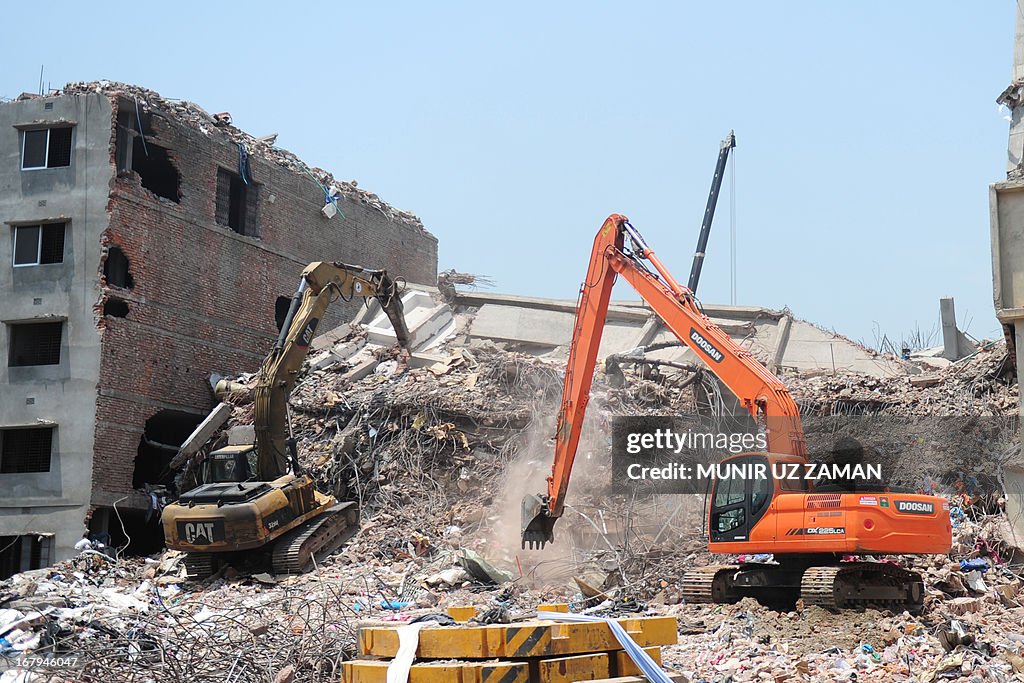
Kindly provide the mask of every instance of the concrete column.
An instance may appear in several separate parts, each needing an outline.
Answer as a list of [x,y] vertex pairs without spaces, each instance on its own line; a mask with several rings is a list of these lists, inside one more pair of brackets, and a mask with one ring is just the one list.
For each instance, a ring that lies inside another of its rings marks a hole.
[[1014,81],[1024,80],[1024,13],[1019,7],[1016,13],[1015,31],[1014,54],[1012,77]]
[[1024,368],[1024,320],[1017,320],[1013,322],[1016,352],[1015,357],[1020,397],[1020,413],[1022,425],[1024,423],[1024,383],[1021,379],[1021,369]]
[[943,357],[949,360],[954,361],[960,358],[959,332],[956,325],[954,301],[952,297],[949,297],[940,299],[940,308],[943,346]]
[[999,99],[999,102],[1009,107],[1011,119],[1008,143],[1007,174],[1011,174],[1024,163],[1024,106],[1021,106],[1021,97],[1024,93],[1019,85],[1024,84],[1024,16],[1019,9],[1016,13],[1016,24],[1014,50],[1014,59],[1011,84]]
[[771,372],[778,374],[784,359],[789,340],[792,321],[792,317],[788,314],[784,314],[779,320],[776,331],[776,339],[769,366]]

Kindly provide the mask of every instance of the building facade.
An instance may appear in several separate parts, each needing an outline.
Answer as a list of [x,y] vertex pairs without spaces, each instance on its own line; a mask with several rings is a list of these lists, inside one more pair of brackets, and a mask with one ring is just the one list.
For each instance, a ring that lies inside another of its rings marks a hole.
[[[0,241],[0,358],[7,360],[0,371],[0,577],[67,557],[86,529],[144,552],[159,544],[152,490],[168,480],[167,464],[175,449],[214,404],[208,377],[256,370],[276,335],[284,301],[294,293],[302,267],[314,260],[336,260],[383,268],[414,283],[433,284],[436,279],[437,241],[412,214],[398,211],[351,183],[341,183],[273,145],[272,137],[257,139],[232,126],[227,113],[212,116],[190,103],[166,101],[150,91],[121,84],[83,82],[46,97],[26,96],[0,105],[0,219],[10,238]],[[350,317],[361,302],[337,303],[325,325]]]

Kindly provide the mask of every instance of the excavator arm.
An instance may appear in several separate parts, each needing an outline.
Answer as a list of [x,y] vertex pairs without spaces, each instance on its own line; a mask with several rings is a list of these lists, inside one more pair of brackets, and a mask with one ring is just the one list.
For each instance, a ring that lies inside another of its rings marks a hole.
[[403,349],[408,349],[409,333],[405,322],[399,287],[385,270],[372,270],[339,262],[313,262],[305,268],[278,337],[271,352],[262,365],[255,390],[254,422],[258,459],[258,478],[262,481],[270,481],[288,473],[290,460],[297,465],[289,432],[287,402],[318,325],[330,303],[338,298],[349,300],[355,296],[377,298],[395,331],[398,342]]
[[[571,472],[578,445],[612,290],[616,277],[620,274],[650,306],[668,328],[701,359],[716,376],[736,395],[743,407],[766,426],[768,450],[772,452],[806,457],[806,448],[798,408],[784,384],[701,312],[692,292],[672,277],[625,216],[613,214],[605,220],[595,239],[586,279],[581,287],[557,424],[553,468],[547,482],[547,494],[525,496],[522,503],[522,547],[540,547],[553,540],[553,523],[562,515]],[[644,265],[644,261],[654,267],[654,273]]]

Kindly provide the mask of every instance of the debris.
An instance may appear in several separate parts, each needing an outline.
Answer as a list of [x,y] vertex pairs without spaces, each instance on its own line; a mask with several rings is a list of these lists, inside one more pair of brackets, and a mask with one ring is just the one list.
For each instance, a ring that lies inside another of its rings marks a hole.
[[182,465],[193,455],[199,451],[216,432],[228,419],[231,415],[233,406],[229,403],[221,402],[212,410],[186,439],[168,465],[172,469],[176,469]]
[[460,567],[452,567],[427,577],[424,581],[428,586],[459,586],[469,580],[470,576],[465,570]]
[[462,550],[462,555],[459,560],[461,565],[475,578],[481,581],[497,584],[501,584],[512,581],[513,577],[507,572],[500,570],[486,560],[473,550],[467,548]]
[[[682,389],[625,366],[626,384],[616,387],[596,376],[577,466],[586,475],[574,481],[573,506],[566,509],[565,532],[549,553],[519,554],[517,494],[509,507],[505,488],[545,475],[565,359],[537,358],[480,339],[461,349],[458,333],[405,368],[367,343],[354,345],[358,354],[305,370],[290,401],[292,425],[301,463],[322,489],[361,502],[365,520],[358,535],[305,576],[270,576],[240,563],[204,584],[183,584],[181,554],[168,551],[147,559],[109,557],[90,542],[71,560],[0,582],[0,635],[3,652],[33,652],[48,647],[81,653],[77,670],[54,672],[81,680],[110,679],[269,680],[292,665],[293,683],[338,681],[344,667],[386,671],[387,663],[357,660],[357,622],[404,624],[459,607],[489,628],[518,628],[539,604],[566,603],[568,612],[590,611],[631,620],[652,615],[668,618],[683,636],[679,644],[658,645],[663,664],[695,681],[849,680],[902,681],[933,673],[946,655],[963,653],[967,669],[993,671],[992,680],[1010,680],[1024,643],[1012,640],[1024,616],[1011,534],[1001,502],[989,499],[967,473],[957,481],[923,480],[920,486],[948,496],[955,544],[949,557],[898,558],[926,576],[926,610],[921,617],[867,610],[836,615],[810,604],[794,612],[773,612],[749,600],[733,605],[680,605],[678,578],[686,567],[712,563],[700,534],[704,509],[689,497],[631,498],[609,493],[605,454],[609,421],[616,415],[696,411],[695,385]],[[829,413],[860,404],[897,418],[934,415],[1006,414],[1016,410],[1016,386],[990,374],[998,362],[994,348],[935,371],[942,384],[916,388],[906,376],[879,378],[840,373],[787,378],[803,410]],[[252,404],[239,393],[232,422],[251,423]],[[349,345],[361,332],[352,328],[332,342]],[[513,517],[512,544],[502,537],[507,517]],[[26,620],[23,626],[3,632],[8,619]],[[252,378],[235,378],[244,390]]]
[[951,600],[946,603],[947,608],[954,614],[959,615],[964,615],[969,613],[978,612],[981,608],[981,600],[969,597],[958,597]]
[[965,581],[971,590],[980,593],[986,593],[988,588],[983,579],[980,571],[975,570],[967,573],[965,577]]
[[274,679],[274,683],[293,683],[295,676],[295,669],[294,665],[288,665],[278,671]]

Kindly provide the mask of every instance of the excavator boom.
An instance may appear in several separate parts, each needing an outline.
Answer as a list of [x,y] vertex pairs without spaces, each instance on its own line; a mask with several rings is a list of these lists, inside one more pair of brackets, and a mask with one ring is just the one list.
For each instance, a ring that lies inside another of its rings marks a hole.
[[[705,362],[756,419],[766,418],[768,450],[805,458],[806,449],[798,408],[784,384],[701,312],[691,291],[675,280],[625,216],[613,214],[605,220],[595,239],[586,279],[581,287],[557,424],[554,462],[546,494],[525,496],[522,505],[523,528],[522,537],[523,547],[541,546],[553,540],[553,522],[562,515],[571,471],[579,440],[613,285],[620,274],[652,308],[670,330]],[[644,261],[654,267],[654,273],[644,265]]]
[[408,348],[409,334],[403,313],[399,287],[386,271],[368,269],[339,262],[313,262],[305,268],[274,347],[262,365],[255,390],[254,422],[258,457],[257,476],[260,480],[269,481],[281,476],[297,463],[289,435],[287,402],[318,325],[330,303],[338,298],[348,300],[355,296],[377,298],[394,329],[399,346]]

